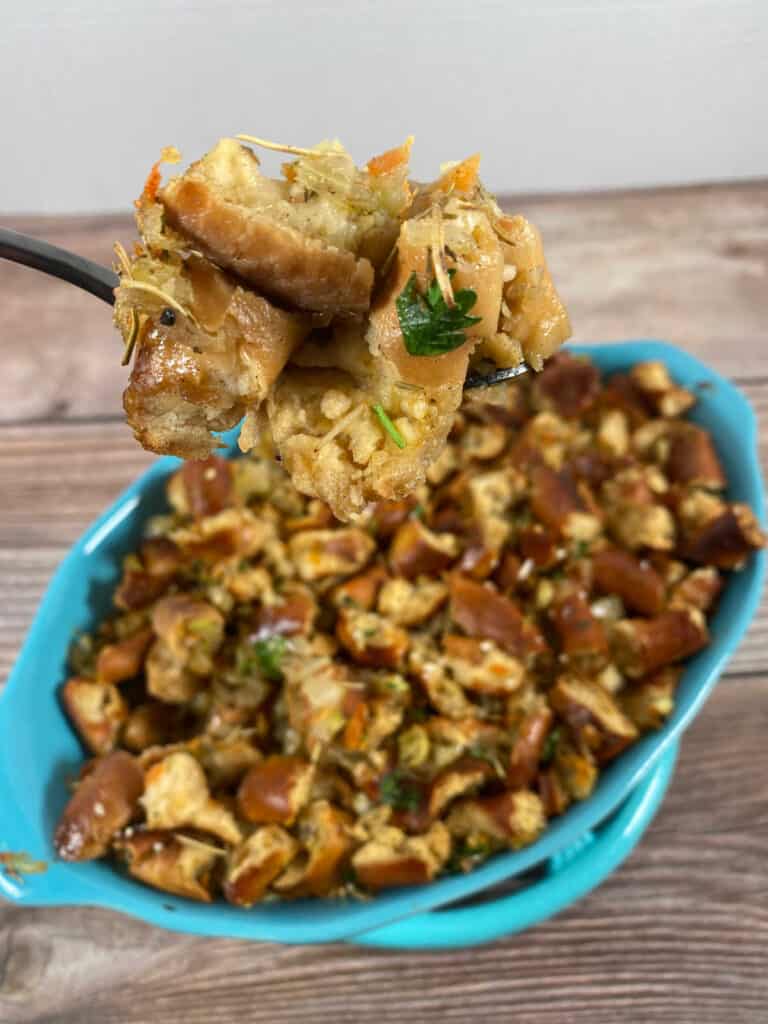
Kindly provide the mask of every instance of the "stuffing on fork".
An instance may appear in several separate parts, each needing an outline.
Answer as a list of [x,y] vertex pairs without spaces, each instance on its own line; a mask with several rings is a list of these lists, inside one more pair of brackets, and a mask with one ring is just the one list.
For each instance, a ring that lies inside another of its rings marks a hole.
[[453,415],[444,454],[411,497],[373,503],[351,526],[339,521],[327,505],[299,493],[268,451],[186,463],[167,480],[168,512],[148,520],[145,539],[125,559],[111,614],[74,645],[61,703],[89,755],[53,836],[58,855],[71,862],[111,856],[135,881],[200,902],[220,898],[245,909],[265,899],[370,897],[390,887],[423,884],[448,873],[470,870],[491,855],[535,842],[553,818],[590,796],[602,769],[647,731],[661,728],[670,716],[685,661],[709,642],[708,624],[726,577],[766,541],[749,507],[727,500],[727,482],[712,438],[683,418],[696,396],[676,385],[662,365],[648,362],[604,381],[589,361],[558,353],[534,379],[473,399]]
[[[135,355],[124,403],[129,424],[144,448],[201,459],[217,447],[215,433],[243,421],[240,436],[242,450],[254,448],[265,430],[298,491],[325,501],[338,519],[349,520],[373,500],[402,500],[414,491],[444,449],[470,366],[514,366],[524,359],[538,370],[570,334],[569,318],[553,286],[537,231],[522,217],[504,215],[478,178],[479,156],[451,166],[432,184],[418,187],[408,180],[411,139],[358,168],[338,141],[299,150],[244,136],[220,141],[209,153],[160,188],[160,162],[154,166],[136,206],[140,242],[132,258],[117,247],[121,283],[116,292],[115,322],[125,337],[127,363]],[[294,155],[277,179],[262,174],[259,158],[244,142]],[[179,154],[168,148],[161,159],[176,163]]]

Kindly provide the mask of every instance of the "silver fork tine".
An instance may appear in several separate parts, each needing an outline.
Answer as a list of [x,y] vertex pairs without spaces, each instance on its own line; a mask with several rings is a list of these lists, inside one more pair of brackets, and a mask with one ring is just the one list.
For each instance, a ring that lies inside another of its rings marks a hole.
[[523,362],[516,366],[498,369],[489,373],[484,375],[470,372],[465,379],[464,390],[487,387],[509,381],[531,372],[531,368],[527,363]]

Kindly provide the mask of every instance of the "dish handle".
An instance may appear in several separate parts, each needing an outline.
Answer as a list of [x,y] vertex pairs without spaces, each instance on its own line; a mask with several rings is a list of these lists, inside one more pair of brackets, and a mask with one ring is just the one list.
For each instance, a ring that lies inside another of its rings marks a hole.
[[629,855],[649,825],[660,805],[672,777],[679,746],[675,743],[669,746],[620,808],[607,821],[549,860],[544,877],[522,889],[496,899],[479,902],[467,907],[449,908],[418,915],[352,938],[352,943],[379,947],[433,950],[460,948],[490,942],[526,929],[554,915],[592,890]]
[[12,713],[4,694],[0,699],[0,897],[27,906],[87,904],[99,901],[85,877],[72,871],[72,866],[55,860],[44,821],[45,816],[41,807],[32,806],[29,799],[29,789],[14,769],[14,752],[11,743],[2,741],[2,737],[10,737],[12,733]]

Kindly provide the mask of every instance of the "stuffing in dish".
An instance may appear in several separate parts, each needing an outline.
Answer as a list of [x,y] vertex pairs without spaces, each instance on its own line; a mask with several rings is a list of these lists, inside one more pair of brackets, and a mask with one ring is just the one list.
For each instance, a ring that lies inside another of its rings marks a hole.
[[[358,169],[338,142],[304,150],[251,140],[292,154],[279,180],[264,176],[254,151],[235,139],[223,139],[204,157],[162,187],[157,164],[136,204],[140,242],[132,258],[118,247],[120,280],[114,315],[134,364],[123,400],[129,424],[144,448],[187,458],[205,458],[219,445],[212,432],[233,427],[244,417],[240,446],[248,451],[267,430],[297,490],[323,500],[340,520],[348,521],[373,500],[404,500],[421,482],[446,445],[469,366],[509,367],[525,360],[537,370],[570,334],[569,318],[552,284],[536,229],[521,216],[506,216],[479,181],[477,156],[447,168],[434,184],[419,186],[409,182],[410,140]],[[164,159],[177,161],[176,151],[167,150]]]
[[644,732],[660,728],[672,711],[683,662],[708,643],[707,622],[728,571],[738,570],[765,540],[749,507],[726,500],[724,472],[708,432],[684,418],[696,395],[675,385],[661,363],[646,363],[603,381],[590,361],[560,354],[533,380],[471,399],[454,418],[449,441],[417,492],[405,500],[378,502],[352,527],[337,521],[326,504],[300,494],[269,454],[188,462],[167,480],[168,513],[151,520],[139,550],[125,558],[111,616],[72,646],[72,676],[62,687],[62,704],[90,755],[58,824],[54,842],[60,858],[76,861],[110,856],[140,882],[205,902],[220,897],[244,908],[262,900],[369,894],[470,869],[498,851],[529,845],[570,804],[590,796],[601,769]]

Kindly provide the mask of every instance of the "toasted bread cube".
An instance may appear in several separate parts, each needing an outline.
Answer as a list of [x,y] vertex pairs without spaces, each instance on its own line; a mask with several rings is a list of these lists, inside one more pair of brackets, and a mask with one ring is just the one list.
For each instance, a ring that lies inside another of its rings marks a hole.
[[506,779],[508,787],[513,790],[530,788],[537,775],[544,748],[553,720],[552,710],[541,698],[530,712],[524,716],[519,725],[509,757]]
[[118,642],[106,645],[99,651],[96,664],[97,679],[104,683],[118,683],[132,678],[139,674],[143,665],[145,655],[153,638],[152,629],[145,628]]
[[115,685],[73,677],[64,684],[61,692],[62,702],[69,718],[87,749],[94,754],[106,754],[115,748],[122,728],[128,716],[128,708],[123,698]]
[[359,848],[352,857],[352,865],[358,881],[363,887],[374,891],[386,888],[423,884],[432,880],[442,868],[450,853],[451,841],[446,827],[440,822],[435,822],[424,836],[409,837],[394,827],[383,830],[371,840]]
[[676,424],[676,429],[669,435],[669,450],[665,465],[666,474],[671,482],[684,485],[701,487],[713,490],[722,490],[726,484],[725,475],[711,438],[707,431],[691,423]]
[[696,398],[693,393],[675,384],[671,378],[665,364],[657,361],[649,361],[636,364],[630,372],[630,378],[642,393],[648,402],[660,416],[670,418],[679,416],[695,404]]
[[366,532],[352,527],[338,530],[313,530],[303,531],[290,538],[288,546],[290,555],[295,564],[302,579],[310,582],[330,576],[350,576],[360,571],[370,559],[375,550],[376,543]]
[[554,766],[540,772],[538,776],[538,791],[544,807],[545,813],[548,819],[563,813],[567,808],[570,802],[570,796]]
[[553,764],[553,768],[569,799],[582,800],[587,798],[592,792],[597,780],[598,770],[594,757],[588,748],[577,749],[573,744],[566,739],[561,738],[555,749]]
[[642,733],[660,728],[674,709],[674,694],[682,672],[679,666],[667,666],[644,678],[633,683],[622,692],[619,698],[620,703],[625,713]]
[[665,666],[684,659],[704,647],[709,642],[709,634],[704,617],[698,609],[686,608],[678,610],[671,610],[651,619],[631,619],[619,621],[613,628],[612,639],[615,660],[619,668],[632,678],[639,678]]
[[212,898],[212,872],[222,852],[201,842],[163,830],[138,830],[129,835],[120,836],[114,843],[115,850],[125,858],[129,872],[133,877],[155,888],[185,898],[209,903]]
[[134,753],[140,753],[148,748],[165,744],[173,740],[180,723],[179,716],[176,709],[161,701],[148,701],[137,706],[129,713],[124,726],[121,739],[122,745]]
[[569,726],[582,745],[593,752],[599,764],[612,759],[637,737],[637,730],[612,697],[600,684],[590,679],[569,675],[559,677],[550,694],[550,703],[560,716]]
[[494,773],[493,767],[486,761],[476,758],[463,758],[441,771],[433,780],[430,786],[427,810],[430,819],[437,819],[453,801],[481,787]]
[[334,191],[329,180],[321,178],[293,195],[290,182],[268,179],[259,173],[259,163],[253,152],[233,139],[224,139],[179,177],[173,178],[159,194],[169,223],[189,237],[215,262],[229,269],[267,295],[296,307],[317,312],[364,312],[368,307],[375,273],[371,261],[358,253],[370,232],[382,235],[373,249],[390,248],[397,232],[397,219],[390,214],[368,175],[355,169],[347,153],[337,144],[322,144],[314,155],[297,162],[299,176],[313,172],[313,161],[343,177],[349,188],[366,188],[370,195],[371,213],[364,213],[353,206],[333,201]]
[[410,579],[414,579],[421,575],[430,576],[439,574],[442,570],[448,568],[458,555],[458,541],[452,534],[438,534],[429,529],[417,519],[408,519],[396,532],[389,548],[389,563],[394,574]]
[[447,601],[448,589],[442,581],[422,577],[413,582],[399,578],[386,580],[378,595],[378,612],[396,625],[410,627],[421,625],[431,619]]
[[595,553],[592,560],[594,582],[597,590],[604,594],[614,594],[621,598],[626,606],[644,615],[656,615],[663,609],[665,596],[664,580],[648,561],[637,557],[622,549],[610,546]]
[[723,579],[719,570],[713,566],[706,566],[689,572],[682,580],[673,587],[669,599],[669,609],[694,608],[706,613],[714,605],[723,587]]
[[375,607],[378,596],[382,588],[388,580],[388,574],[383,566],[376,564],[358,575],[351,577],[336,585],[331,592],[331,599],[336,607],[342,607],[346,605],[354,605],[362,610],[369,611]]
[[99,858],[106,853],[115,832],[127,825],[137,812],[139,800],[144,789],[143,774],[138,764],[130,754],[119,750],[93,761],[61,815],[54,836],[54,845],[59,858],[69,861],[81,861]]
[[446,653],[445,663],[452,673],[454,678],[465,688],[477,693],[495,696],[503,696],[514,692],[522,686],[525,678],[525,667],[520,660],[501,651],[490,641],[450,634],[444,634],[443,639],[443,646]]
[[444,664],[416,645],[409,654],[409,672],[417,678],[424,688],[431,704],[439,713],[447,718],[458,720],[473,716],[474,708],[460,684],[450,676]]
[[178,660],[171,649],[161,640],[156,640],[150,648],[145,665],[147,693],[162,702],[172,704],[184,704],[191,700],[206,687],[207,681],[203,676],[194,673],[182,662]]
[[542,802],[538,795],[530,790],[521,789],[514,791],[506,791],[494,796],[464,799],[454,806],[447,817],[447,827],[452,836],[465,836],[477,833],[484,835],[499,844],[518,849],[533,842],[542,832],[546,823]]
[[537,626],[524,617],[519,607],[512,599],[501,594],[491,585],[476,582],[454,573],[449,582],[451,602],[450,607],[451,617],[469,636],[490,640],[510,654],[524,660],[545,650],[547,645]]
[[485,423],[471,423],[461,437],[460,446],[464,458],[482,461],[489,461],[498,457],[504,449],[509,439],[509,434],[503,424],[494,422]]
[[244,819],[255,824],[274,824],[291,825],[309,798],[315,770],[312,764],[296,756],[282,755],[270,755],[250,768],[240,784],[237,799],[239,812]]
[[187,826],[218,836],[226,843],[235,845],[241,841],[241,832],[231,812],[222,804],[211,797],[204,770],[193,755],[183,750],[170,754],[147,769],[144,781],[144,793],[141,801],[145,811],[148,829],[175,829]]
[[152,611],[152,625],[155,633],[176,661],[196,674],[205,675],[211,671],[212,659],[222,642],[224,631],[224,620],[222,614],[212,605],[186,594],[174,594],[159,600]]
[[539,408],[555,412],[559,416],[568,419],[579,417],[592,408],[598,398],[600,387],[600,376],[596,366],[587,360],[575,357],[566,352],[560,352],[549,360],[542,371],[535,379],[533,390],[533,400]]
[[[227,460],[215,455],[211,455],[204,459],[186,460],[177,474],[181,485],[181,493],[173,504],[180,513],[192,515],[196,519],[201,519],[218,513],[235,504],[235,493],[232,466]],[[171,484],[169,480],[169,498],[171,495]]]
[[661,551],[673,550],[676,536],[675,523],[670,510],[658,503],[648,503],[634,506],[624,505],[615,509],[609,517],[609,524],[612,532],[619,542],[634,550],[645,548]]
[[348,831],[352,819],[348,814],[324,800],[316,800],[303,812],[299,825],[299,833],[306,852],[306,858],[296,858],[274,883],[275,891],[288,894],[292,897],[315,896],[326,895],[339,885],[341,867],[353,845]]
[[356,664],[373,667],[396,668],[402,664],[410,643],[409,633],[377,614],[347,607],[340,610],[336,628],[336,636],[342,646]]
[[721,569],[736,569],[741,567],[753,552],[765,546],[766,539],[752,511],[746,504],[734,503],[703,519],[701,523],[689,529],[681,545],[681,553],[690,560],[700,564],[713,565]]
[[229,902],[238,906],[249,907],[263,898],[272,882],[284,871],[299,850],[299,843],[281,827],[273,824],[259,828],[234,850],[230,856],[224,883],[224,895]]
[[311,633],[318,610],[317,603],[310,590],[299,584],[292,584],[283,588],[280,600],[270,604],[263,603],[254,614],[255,637],[307,635]]
[[594,615],[584,592],[578,589],[554,599],[550,608],[550,616],[559,638],[563,654],[570,658],[575,658],[588,656],[597,657],[607,654],[608,646],[606,632],[600,619]]

